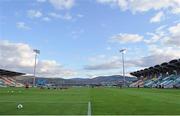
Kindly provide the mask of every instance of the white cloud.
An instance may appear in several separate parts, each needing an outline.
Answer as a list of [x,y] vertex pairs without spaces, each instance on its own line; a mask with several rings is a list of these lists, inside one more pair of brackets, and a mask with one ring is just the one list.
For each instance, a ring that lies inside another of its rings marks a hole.
[[[125,64],[126,70],[129,70],[131,68],[143,68],[150,67],[155,65],[160,64],[164,62],[168,62],[171,60],[179,58],[180,54],[180,47],[179,49],[175,49],[172,47],[161,46],[155,45],[150,45],[149,48],[147,56],[139,57],[140,58],[127,59],[125,60]],[[92,61],[87,65],[84,66],[85,71],[86,70],[95,71],[99,71],[108,70],[108,71],[122,68],[122,60],[120,56],[114,56],[108,57],[105,55],[98,55],[100,56],[93,57],[89,60]],[[133,54],[136,55],[138,54]]]
[[[122,68],[122,61],[121,56],[112,56],[108,57],[108,56],[101,54],[103,55],[98,55],[90,58],[89,60],[90,62],[89,64],[84,66],[84,69],[87,70],[92,70],[96,71],[103,70],[109,70],[118,69]],[[131,63],[126,61],[125,66],[126,64],[126,69],[128,66],[128,68],[133,66],[134,64]]]
[[60,18],[63,17],[59,14],[52,12],[48,14],[50,15],[49,16],[56,18]]
[[108,57],[107,56],[102,54],[103,55],[100,55],[92,57],[89,59],[90,63],[89,65],[85,65],[84,68],[86,70],[107,70],[119,68],[121,65],[120,66],[121,62],[119,58],[119,57],[116,56]]
[[149,53],[147,56],[139,58],[140,59],[134,59],[136,60],[130,62],[133,63],[137,66],[140,67],[147,67],[159,64],[163,62],[167,62],[169,61],[177,58],[178,59],[180,55],[180,46],[179,48],[180,42],[180,23],[170,27],[162,26],[157,29],[156,29],[155,33],[149,33],[153,36],[152,37],[149,41],[146,41],[148,49],[147,53]]
[[170,37],[170,35],[168,30],[168,26],[167,25],[163,25],[159,27],[152,32],[147,32],[146,34],[146,38],[144,40],[145,43],[150,45],[153,44],[158,44],[167,43],[164,41],[168,40],[166,39]]
[[105,4],[110,4],[112,6],[117,6],[115,5],[119,6],[122,10],[127,10],[128,5],[128,1],[126,0],[97,0],[98,3]]
[[155,16],[153,16],[150,20],[151,23],[155,23],[159,22],[163,20],[165,16],[163,12],[162,11],[158,12]]
[[[97,0],[98,3],[107,4],[113,4],[118,2],[118,0]],[[123,0],[123,1],[124,1],[125,0]]]
[[43,15],[40,11],[36,10],[28,10],[27,13],[28,17],[31,18],[39,18],[43,16]]
[[180,1],[178,0],[97,0],[98,3],[107,4],[113,5],[112,4],[116,5],[120,7],[120,9],[125,10],[129,10],[133,12],[146,12],[150,10],[157,10],[155,11],[162,10],[170,10],[168,9],[173,10],[178,9],[180,6]]
[[180,23],[176,24],[176,25],[169,28],[169,32],[173,35],[171,36],[180,36]]
[[158,42],[161,38],[162,37],[158,34],[152,33],[148,33],[146,34],[151,36],[151,38],[149,39],[145,39],[144,42],[148,44],[150,44]]
[[106,62],[99,64],[95,64],[87,65],[83,68],[86,70],[107,70],[120,68],[121,64],[120,66],[120,62],[113,61],[115,62],[111,61],[113,62]]
[[49,1],[53,6],[55,8],[60,10],[63,9],[71,9],[74,5],[74,0],[49,0]]
[[37,71],[39,75],[47,77],[66,77],[66,78],[70,76],[72,76],[76,74],[73,70],[67,69],[65,69],[62,65],[57,63],[56,61],[52,60],[43,60],[41,61],[40,61],[38,65],[38,69]]
[[[33,73],[34,59],[34,55],[33,50],[28,44],[20,43],[13,43],[8,41],[2,40],[0,40],[0,63],[1,61],[0,67],[7,69],[12,70],[23,72],[31,74]],[[67,78],[76,74],[76,72],[70,69],[67,69],[65,68],[60,64],[53,60],[38,60],[37,65],[37,74],[38,76],[53,77],[63,77]]]
[[[134,50],[133,54],[130,54],[133,56],[134,54],[134,57],[130,59],[129,58],[128,56],[126,60],[125,59],[126,71],[129,72],[136,69],[141,69],[160,64],[164,62],[168,62],[171,60],[175,59],[179,59],[180,53],[180,49],[179,44],[180,46],[180,40],[179,38],[180,34],[179,29],[180,31],[180,24],[176,24],[176,25],[169,27],[167,27],[167,25],[160,26],[160,27],[156,29],[154,33],[148,33],[146,34],[152,37],[149,40],[145,39],[142,40],[145,42],[145,45],[148,49],[143,52],[145,53],[142,57],[142,53],[140,56],[138,52],[139,51]],[[121,70],[119,69],[122,68],[122,62],[121,57],[116,56],[108,57],[105,55],[98,55],[100,56],[93,57],[89,60],[92,61],[87,65],[84,66],[84,69],[90,71],[94,71],[93,74],[98,74],[99,71],[102,72],[102,71],[111,74],[113,74],[113,72],[111,73],[111,71]],[[164,45],[164,42],[165,41],[164,37],[167,37],[168,39]],[[126,39],[125,43],[130,41],[131,39],[128,41]],[[123,39],[119,39],[124,43]],[[172,45],[176,45],[177,46],[172,46]],[[143,50],[141,49],[140,49],[141,51]],[[104,73],[100,73],[103,74],[105,74]]]
[[180,43],[180,23],[179,23],[174,26],[172,26],[168,28],[169,34],[169,36],[166,36],[164,39],[165,43],[168,44],[175,45],[179,47]]
[[63,17],[62,15],[62,19],[69,20],[73,19],[72,18],[72,16],[70,14],[66,13]]
[[172,13],[175,14],[180,14],[180,7],[172,9]]
[[175,3],[170,1],[172,0],[134,0],[129,2],[130,4],[130,6],[129,6],[132,11],[137,12],[145,12],[151,10],[158,10],[165,9],[170,7]]
[[84,29],[79,29],[72,31],[71,34],[74,39],[76,39],[80,37],[85,31]]
[[52,20],[48,17],[43,17],[42,20],[45,21],[49,21]]
[[[126,59],[125,63],[128,70],[131,68],[143,68],[152,66],[163,63],[163,62],[167,62],[174,59],[179,59],[180,53],[180,46],[179,48],[180,42],[180,23],[177,24],[173,26],[167,27],[167,25],[160,26],[160,27],[156,29],[154,33],[149,33],[145,34],[151,36],[151,38],[149,39],[143,39],[143,40],[145,43],[145,45],[148,49],[144,51],[144,56],[140,56],[138,52],[135,50],[136,52],[133,52],[132,56],[134,55],[133,59]],[[101,56],[90,58],[91,62],[83,68],[87,70],[92,70],[96,71],[101,70],[112,70],[119,69],[121,66],[121,59],[117,57],[114,60],[111,56],[111,58],[107,58],[106,55],[99,55]],[[121,36],[117,38],[122,42],[122,43],[131,41],[134,40],[130,37],[131,39],[126,40],[127,37],[122,36],[124,37],[122,38]],[[141,51],[143,50],[141,49],[140,49]],[[176,46],[171,46],[174,45]]]
[[118,0],[118,4],[121,8],[123,10],[127,10],[128,4],[129,3],[125,0]]
[[22,67],[26,66],[27,67],[31,67],[33,66],[32,62],[34,61],[34,56],[32,50],[29,45],[21,43],[12,43],[8,41],[4,41],[0,40],[0,42],[1,58],[0,56],[1,65],[9,67]]
[[167,62],[173,59],[179,58],[180,54],[180,46],[179,48],[180,42],[180,23],[170,27],[164,26],[162,26],[156,29],[155,32],[156,33],[149,33],[147,34],[152,36],[152,38],[144,41],[147,43],[148,51],[147,50],[148,55],[144,57],[138,58],[140,59],[136,59],[133,61],[129,61],[136,66],[141,67],[147,67],[159,64],[163,62]]
[[17,22],[16,25],[17,28],[22,29],[29,30],[32,29],[28,26],[27,26],[25,22]]
[[[168,62],[171,60],[175,59],[179,59],[180,55],[180,46],[179,48],[180,42],[180,23],[178,23],[176,24],[168,27],[167,25],[160,26],[160,27],[156,29],[153,33],[149,33],[145,34],[148,35],[152,38],[148,39],[143,39],[144,43],[145,41],[145,46],[149,49],[146,49],[142,52],[146,53],[144,55],[142,54],[140,55],[137,50],[133,50],[134,52],[135,53],[131,54],[133,56],[134,54],[134,57],[130,59],[127,59],[130,57],[127,57],[126,62],[125,60],[126,69],[128,72],[132,70],[138,69],[142,69],[157,65],[158,64],[160,64],[164,62]],[[121,58],[117,57],[106,57],[106,55],[100,55],[97,57],[93,57],[89,60],[92,61],[87,65],[84,66],[84,69],[90,71],[94,71],[93,75],[94,74],[99,74],[95,72],[97,72],[106,70],[107,74],[114,74],[109,71],[111,71],[120,70],[122,63]],[[121,41],[125,39],[120,39]],[[142,51],[142,49],[139,50]],[[129,41],[124,41],[127,42]]]
[[108,46],[107,48],[106,46],[106,50],[112,50],[112,47]]
[[79,18],[83,18],[85,16],[82,14],[77,14],[78,19]]
[[134,59],[136,60],[130,62],[133,63],[134,63],[135,66],[140,67],[148,67],[163,63],[164,62],[169,62],[169,61],[174,59],[179,58],[180,54],[180,49],[176,48],[178,49],[174,49],[173,47],[169,47],[157,45],[153,45],[149,46],[149,51],[150,55],[143,57],[139,59]]
[[111,38],[112,41],[116,41],[122,43],[132,43],[139,42],[143,40],[143,36],[137,35],[139,34],[133,34],[122,33],[115,35],[112,37]]
[[46,2],[46,0],[37,0],[37,2]]
[[147,38],[145,39],[144,40],[145,43],[150,44],[156,43],[160,41],[160,39],[161,41],[163,37],[168,36],[167,31],[166,33],[166,29],[167,25],[163,25],[159,27],[153,32],[147,32],[146,35],[151,37],[148,39]]
[[57,18],[65,20],[72,20],[73,18],[70,14],[66,13],[65,15],[58,14],[54,12],[50,12],[52,13],[49,13],[49,16],[53,18]]
[[133,13],[133,14],[138,13],[152,11],[159,12],[151,19],[150,20],[151,23],[158,22],[159,22],[164,19],[165,15],[169,15],[170,13],[175,15],[180,14],[180,0],[96,0],[97,2],[101,4],[110,5],[112,7],[117,6],[115,7],[119,7],[122,11],[127,11],[127,10]]

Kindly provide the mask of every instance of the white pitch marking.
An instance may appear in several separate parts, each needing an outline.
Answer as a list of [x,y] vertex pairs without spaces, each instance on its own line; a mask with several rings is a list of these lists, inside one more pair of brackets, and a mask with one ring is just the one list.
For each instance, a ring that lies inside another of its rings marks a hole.
[[87,116],[91,116],[91,102],[89,100],[88,105],[88,109]]

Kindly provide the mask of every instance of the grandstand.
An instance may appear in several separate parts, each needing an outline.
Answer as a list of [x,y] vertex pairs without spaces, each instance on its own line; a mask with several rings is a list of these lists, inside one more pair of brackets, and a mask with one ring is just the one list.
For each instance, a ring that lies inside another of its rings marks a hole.
[[18,76],[25,75],[24,73],[17,72],[1,69],[0,70],[0,87],[6,87],[10,86],[11,87],[23,87],[24,85],[16,81],[16,77]]
[[138,81],[131,84],[130,87],[138,87],[155,88],[180,88],[180,59],[176,59],[169,62],[165,62],[159,65],[157,65],[153,67],[145,68],[144,70],[140,70],[135,72],[129,73],[132,75],[137,77],[138,79]]

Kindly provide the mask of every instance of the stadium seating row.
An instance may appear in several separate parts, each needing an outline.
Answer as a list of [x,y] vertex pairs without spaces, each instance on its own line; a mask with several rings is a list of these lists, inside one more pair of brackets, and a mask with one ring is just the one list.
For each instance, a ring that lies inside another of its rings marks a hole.
[[2,77],[1,75],[0,80],[0,87],[8,87],[6,86],[15,87],[23,87],[24,85],[20,83],[16,82],[16,80],[12,78],[4,77],[5,76]]
[[170,75],[166,77],[159,76],[158,78],[146,79],[148,80],[141,79],[131,84],[130,87],[139,87],[154,88],[180,88],[180,75],[172,75],[174,74]]

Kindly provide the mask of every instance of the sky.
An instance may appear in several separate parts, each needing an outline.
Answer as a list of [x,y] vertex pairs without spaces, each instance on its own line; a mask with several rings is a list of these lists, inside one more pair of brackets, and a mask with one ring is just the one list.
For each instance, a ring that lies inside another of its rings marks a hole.
[[33,74],[34,60],[35,54],[33,53],[33,49],[40,49],[40,54],[38,55],[37,70],[37,76],[46,77],[77,78],[91,78],[97,76],[122,74],[122,62],[120,49],[126,49],[125,56],[125,70],[127,76],[131,72],[172,60],[176,58],[180,58],[180,0],[0,0],[0,68],[22,72],[29,74]]

